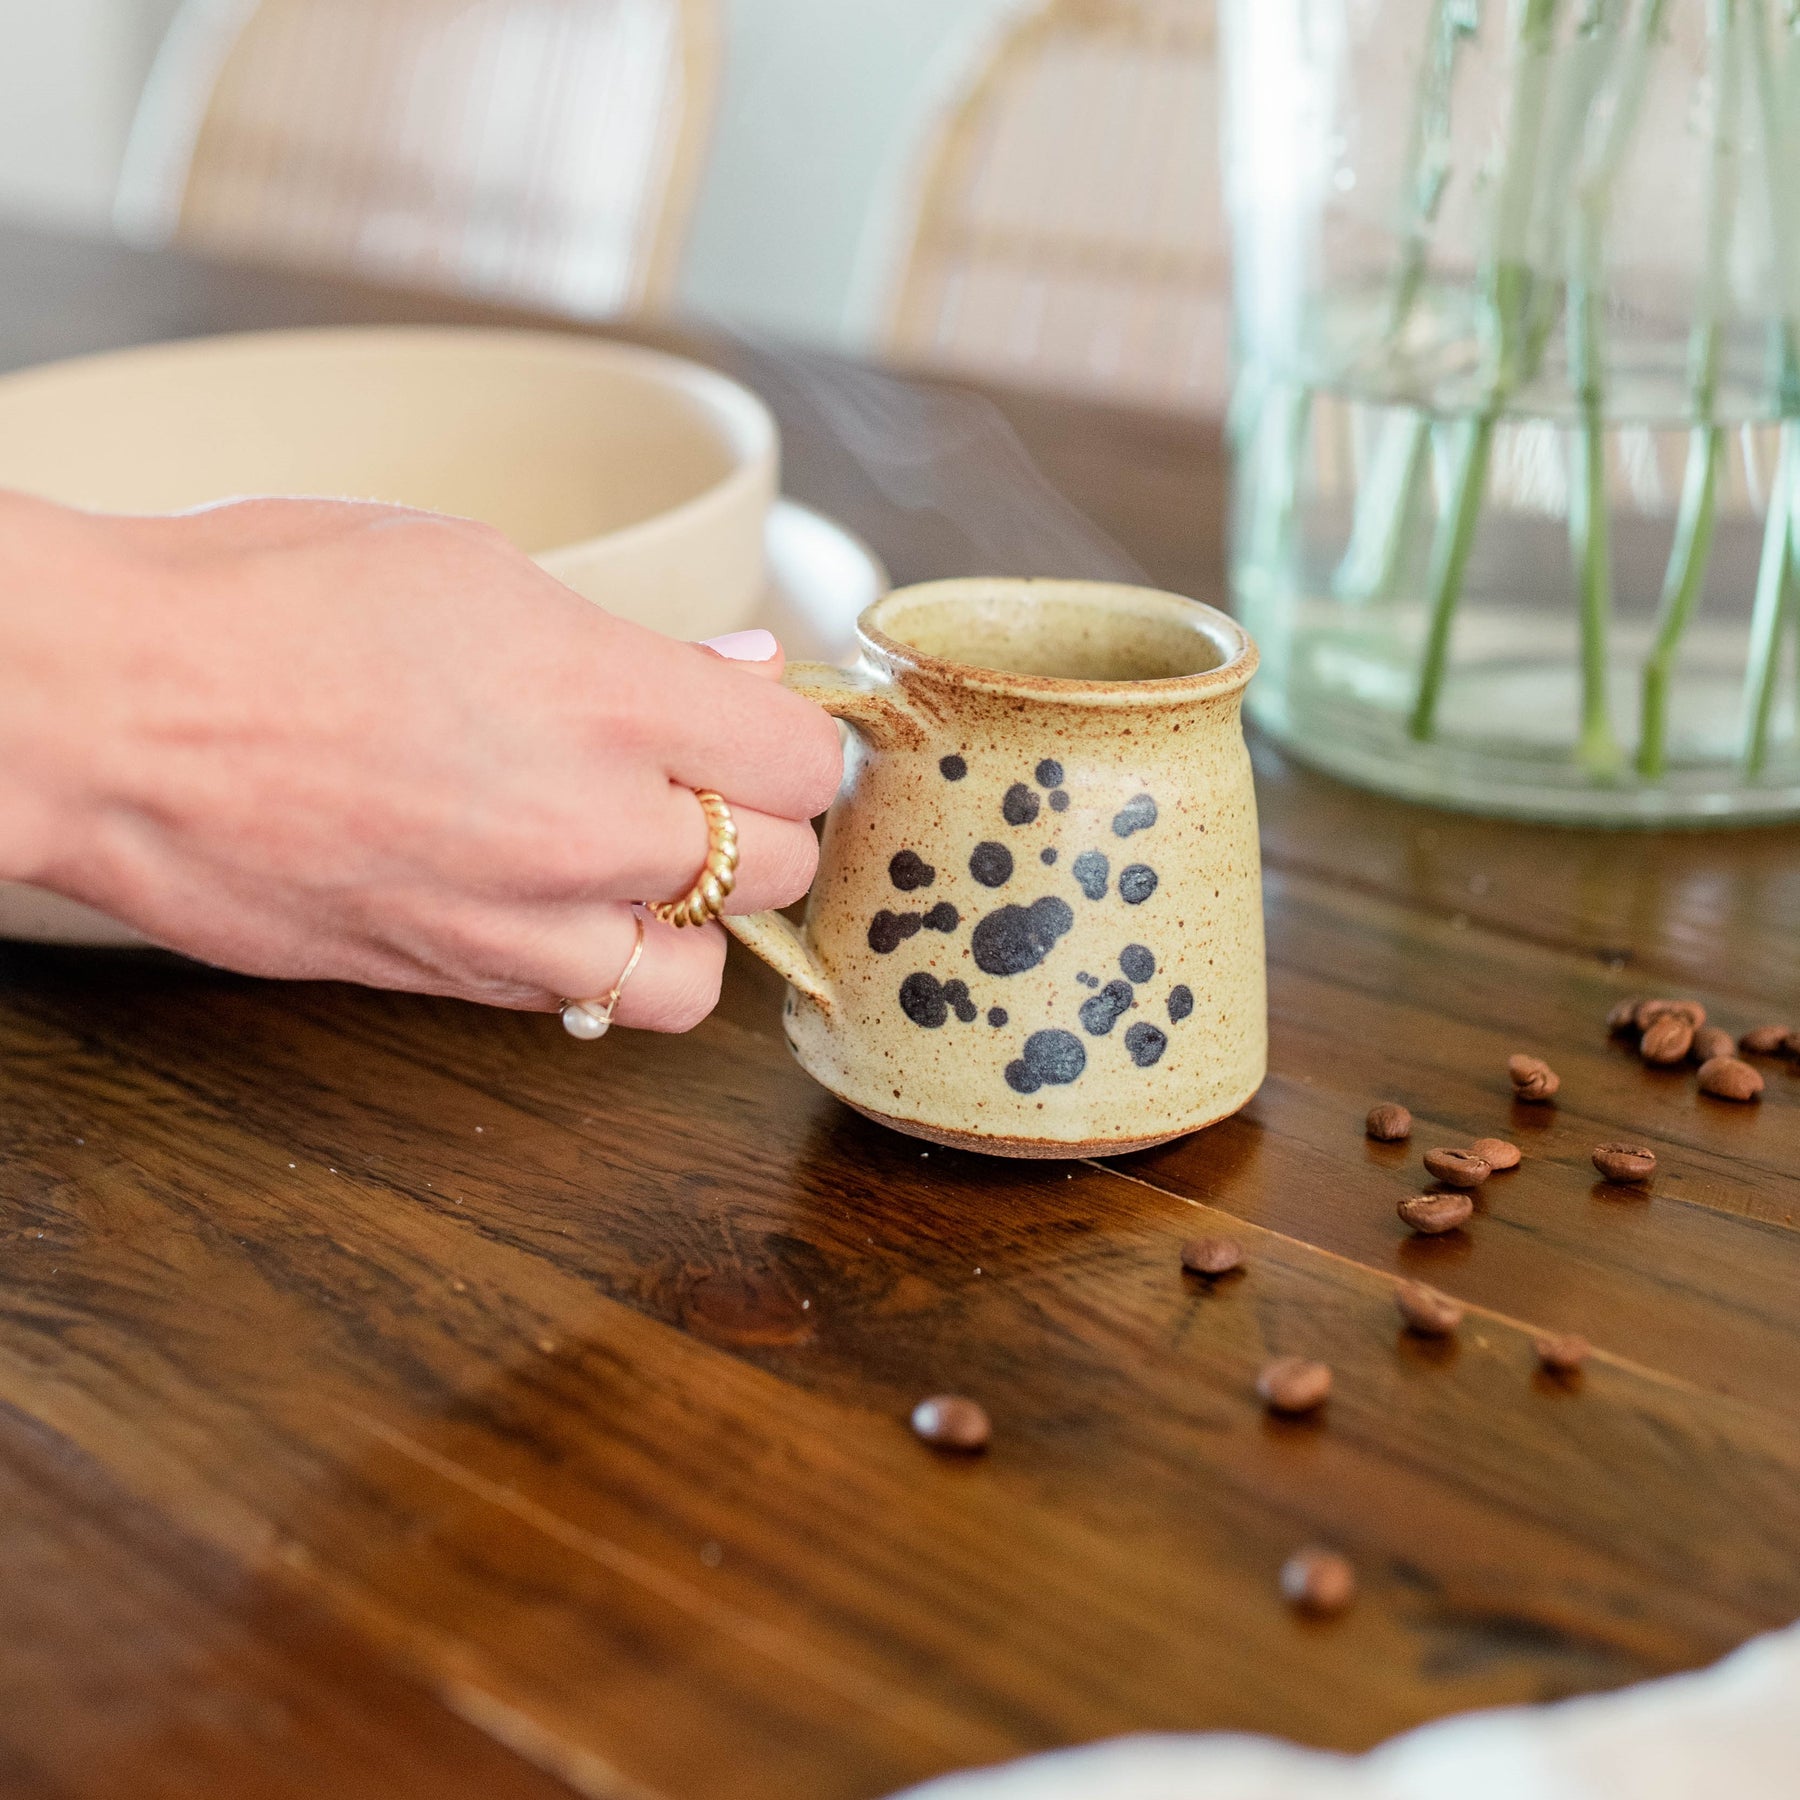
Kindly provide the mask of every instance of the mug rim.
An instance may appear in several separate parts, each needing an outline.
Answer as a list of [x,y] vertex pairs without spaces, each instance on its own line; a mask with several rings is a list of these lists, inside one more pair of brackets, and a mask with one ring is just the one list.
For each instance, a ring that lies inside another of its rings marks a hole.
[[[1166,701],[1217,697],[1243,688],[1258,668],[1260,652],[1244,626],[1215,606],[1171,591],[1130,583],[1064,578],[983,576],[943,579],[896,588],[866,608],[856,623],[862,647],[893,666],[988,692],[1082,704],[1125,706],[1150,698]],[[1169,616],[1197,628],[1221,655],[1214,668],[1181,675],[1117,681],[1049,676],[994,669],[923,651],[884,630],[885,616],[903,602],[959,589],[997,588],[1098,599],[1106,595],[1131,595],[1137,605],[1149,600]]]

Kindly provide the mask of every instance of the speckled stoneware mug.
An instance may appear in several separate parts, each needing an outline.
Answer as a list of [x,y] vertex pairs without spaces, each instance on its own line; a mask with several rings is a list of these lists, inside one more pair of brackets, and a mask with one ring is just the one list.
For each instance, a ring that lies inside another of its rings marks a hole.
[[1220,612],[1176,595],[1098,583],[985,579],[941,582],[891,593],[861,616],[856,670],[796,664],[787,680],[852,727],[844,786],[828,817],[804,932],[773,913],[727,921],[733,932],[791,983],[785,1026],[798,1061],[827,1089],[867,1116],[927,1140],[1021,1158],[1113,1154],[1162,1142],[1232,1115],[1254,1095],[1267,1069],[1265,968],[1255,796],[1238,711],[1258,654],[1241,627]]

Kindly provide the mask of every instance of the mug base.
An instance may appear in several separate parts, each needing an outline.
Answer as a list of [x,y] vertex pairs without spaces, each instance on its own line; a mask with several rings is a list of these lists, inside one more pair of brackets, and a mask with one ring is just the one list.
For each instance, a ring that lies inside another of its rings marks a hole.
[[888,1115],[845,1098],[844,1103],[866,1118],[899,1133],[941,1146],[1012,1159],[1063,1160],[1119,1156],[1160,1146],[1209,1128],[1236,1114],[1254,1098],[1254,1091],[1213,1118],[1154,1135],[1119,1138],[1099,1138],[1066,1142],[952,1130]]

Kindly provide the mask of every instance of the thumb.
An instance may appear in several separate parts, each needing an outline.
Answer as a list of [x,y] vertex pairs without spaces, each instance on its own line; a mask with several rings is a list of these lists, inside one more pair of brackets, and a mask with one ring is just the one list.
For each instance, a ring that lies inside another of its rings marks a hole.
[[767,630],[758,628],[735,632],[704,641],[698,647],[738,666],[748,673],[779,681],[785,666],[785,655],[779,641]]

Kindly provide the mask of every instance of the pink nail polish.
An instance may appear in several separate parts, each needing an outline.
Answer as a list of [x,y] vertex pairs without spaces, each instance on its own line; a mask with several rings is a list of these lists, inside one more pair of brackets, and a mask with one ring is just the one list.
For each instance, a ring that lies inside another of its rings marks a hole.
[[752,662],[767,661],[777,654],[780,646],[773,634],[764,629],[750,629],[724,635],[705,641],[702,646],[729,660]]

